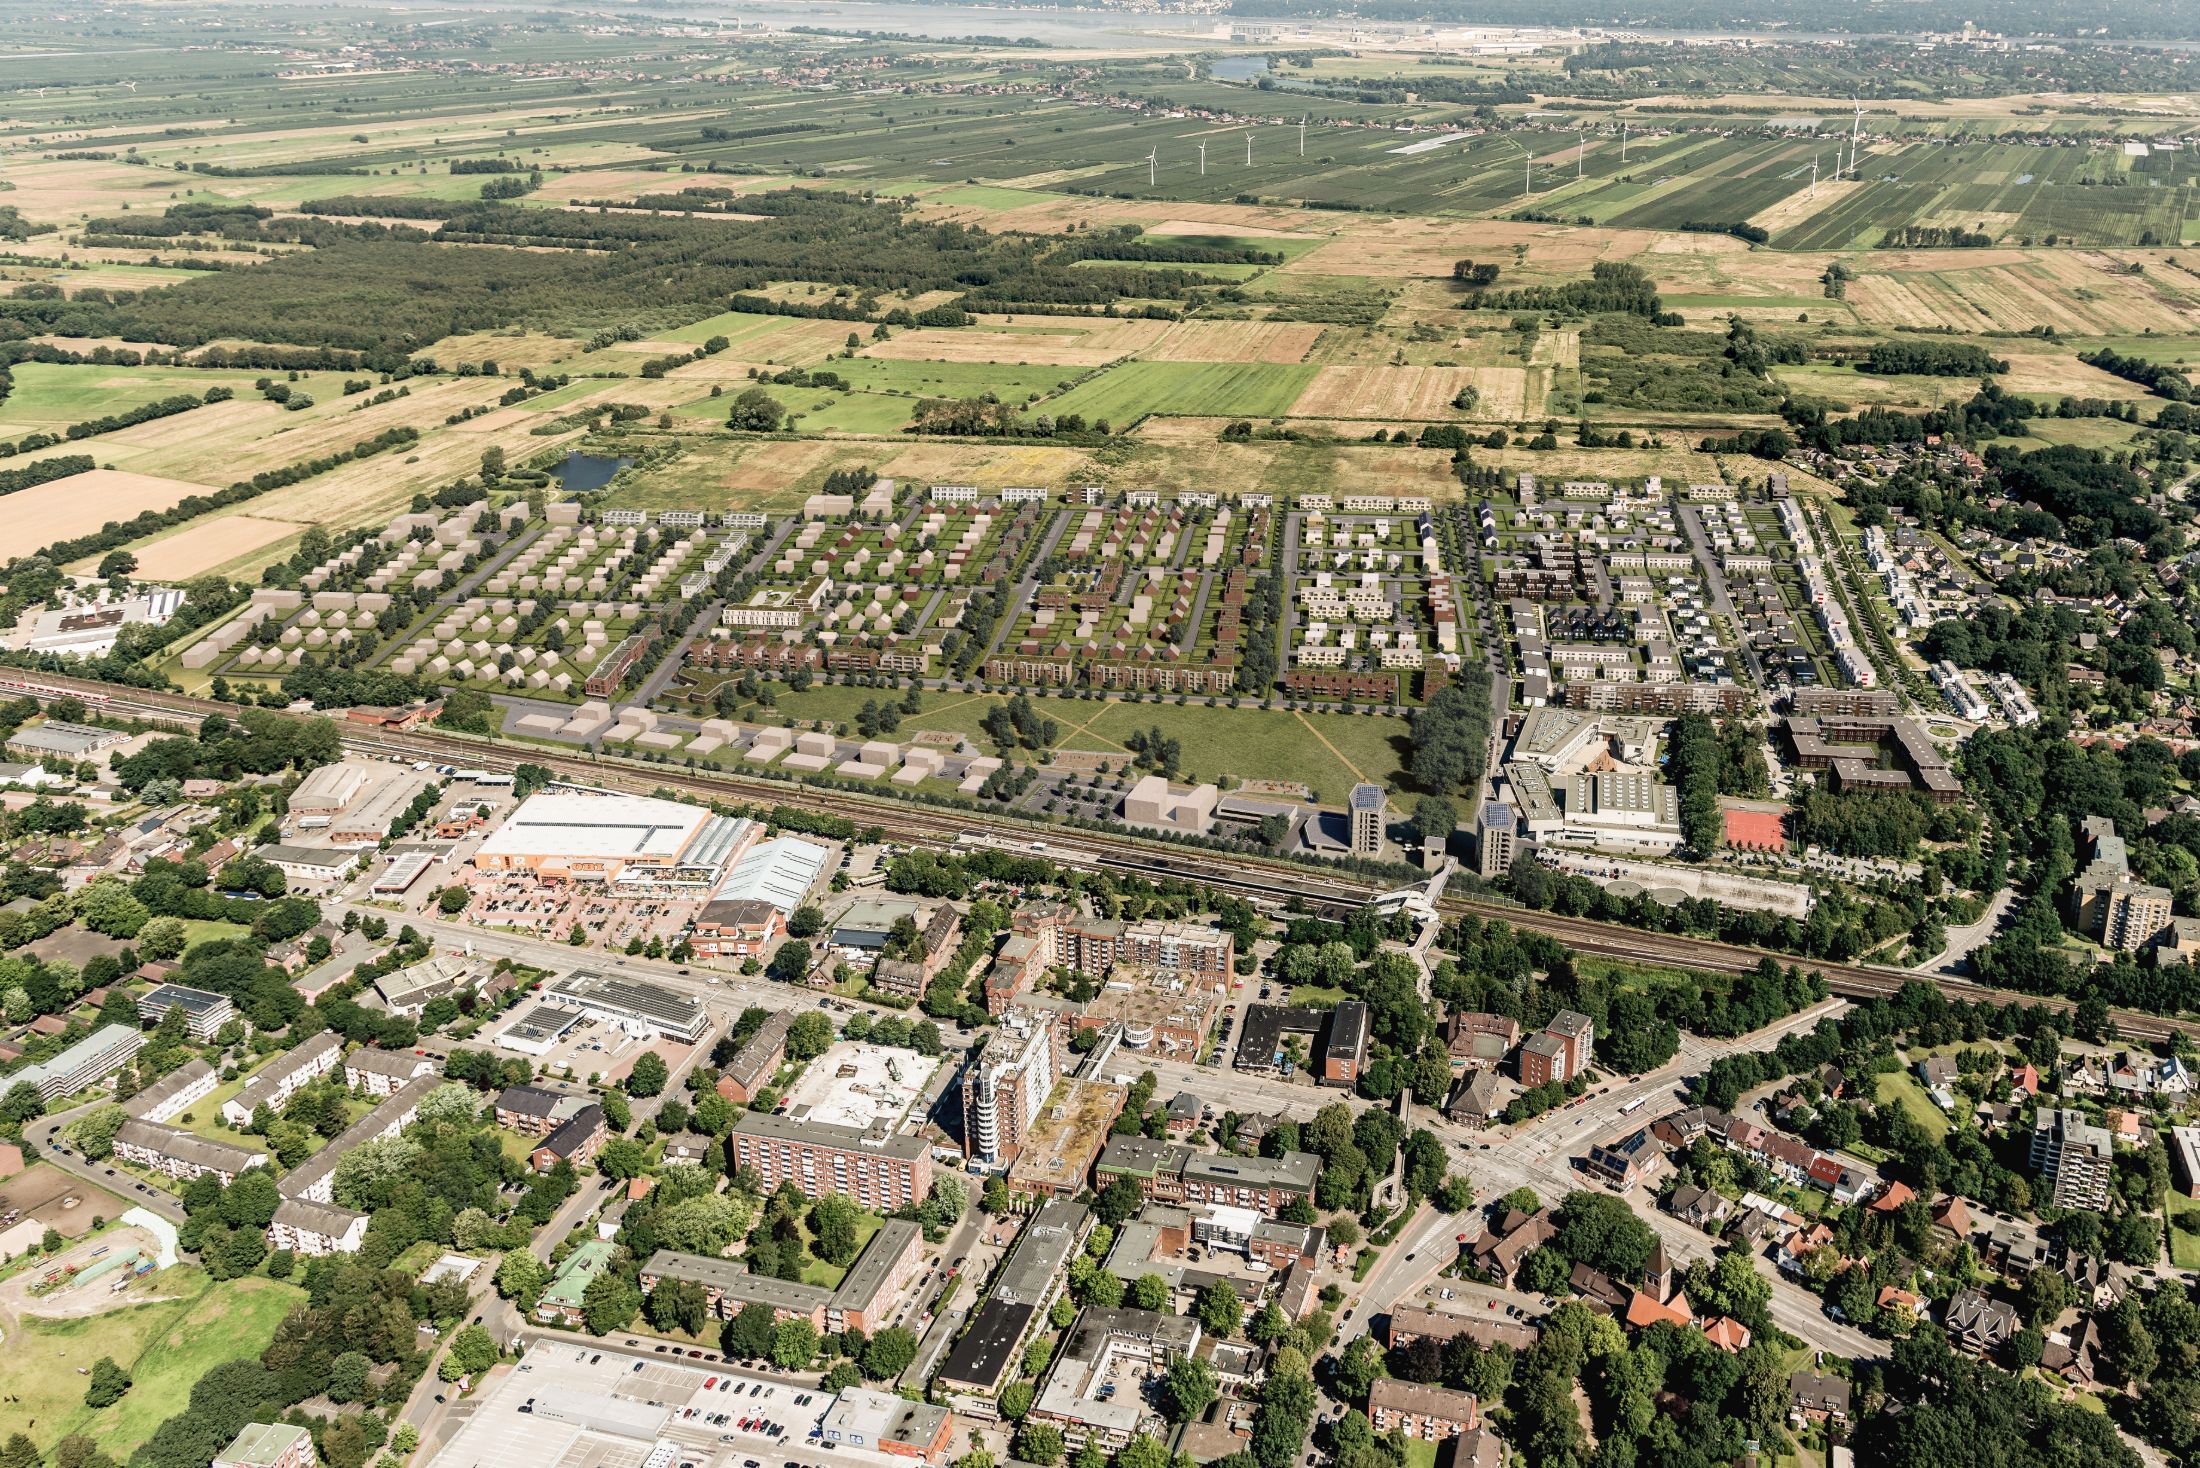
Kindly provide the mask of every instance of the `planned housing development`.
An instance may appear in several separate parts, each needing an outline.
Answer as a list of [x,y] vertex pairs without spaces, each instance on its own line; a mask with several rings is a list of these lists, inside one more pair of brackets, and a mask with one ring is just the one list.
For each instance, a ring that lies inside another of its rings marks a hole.
[[0,1468],[1585,1468],[2176,1465],[2200,1456],[2200,389],[2200,18],[2168,5],[1612,4],[1017,8],[248,8],[124,1],[6,18],[0,232]]

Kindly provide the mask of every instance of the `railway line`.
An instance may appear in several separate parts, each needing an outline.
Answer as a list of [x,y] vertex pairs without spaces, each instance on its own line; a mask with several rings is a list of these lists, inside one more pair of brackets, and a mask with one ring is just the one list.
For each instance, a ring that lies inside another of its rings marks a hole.
[[[1274,908],[1292,901],[1323,908],[1357,907],[1386,890],[1380,883],[1246,854],[1209,852],[1127,834],[1095,833],[974,811],[937,809],[902,801],[730,772],[704,772],[525,747],[432,730],[393,731],[341,725],[345,746],[361,753],[510,772],[522,763],[538,765],[565,779],[643,793],[660,788],[731,800],[802,804],[881,829],[893,841],[947,851],[969,849],[974,833],[991,838],[980,843],[1082,869],[1197,882]],[[2068,999],[2020,994],[1965,980],[1878,965],[1816,961],[1683,935],[1652,933],[1485,900],[1446,895],[1436,900],[1439,912],[1503,921],[1557,938],[1578,951],[1625,961],[1735,975],[1768,958],[1821,973],[1832,993],[1858,999],[1890,997],[1908,983],[1929,980],[1953,1001],[2037,1004],[2059,1012],[2075,1008]],[[61,675],[9,673],[0,677],[0,697],[78,697],[117,714],[193,727],[209,713],[236,713],[235,706],[184,695],[134,689]],[[2117,1009],[2110,1015],[2120,1033],[2135,1040],[2164,1041],[2177,1031],[2200,1036],[2200,1024]]]

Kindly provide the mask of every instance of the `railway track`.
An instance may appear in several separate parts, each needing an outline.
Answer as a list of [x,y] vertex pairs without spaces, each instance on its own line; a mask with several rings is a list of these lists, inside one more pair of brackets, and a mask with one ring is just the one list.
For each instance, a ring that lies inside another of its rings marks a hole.
[[[1145,838],[1076,830],[976,811],[944,810],[873,796],[724,771],[704,772],[510,745],[437,731],[391,731],[341,726],[346,746],[360,752],[509,772],[522,763],[536,764],[567,780],[640,792],[663,788],[709,797],[802,805],[877,827],[897,842],[946,850],[967,850],[973,833],[989,834],[995,847],[1089,870],[1195,882],[1263,903],[1355,908],[1388,889],[1376,882],[1245,854],[1208,852]],[[1439,912],[1499,920],[1557,938],[1578,951],[1626,961],[1728,974],[1750,970],[1768,957],[1781,964],[1797,963],[1823,976],[1831,993],[1852,999],[1889,998],[1909,982],[1928,981],[1953,1001],[2034,1004],[2062,1013],[2076,1007],[2066,999],[2022,994],[1943,975],[1922,975],[1881,965],[1823,962],[1682,935],[1657,933],[1449,894],[1436,900]],[[235,705],[42,673],[0,677],[0,696],[79,697],[113,712],[193,727],[209,713],[235,714]],[[2116,1009],[2110,1015],[2120,1033],[2135,1040],[2166,1041],[2175,1031],[2200,1036],[2200,1024]]]

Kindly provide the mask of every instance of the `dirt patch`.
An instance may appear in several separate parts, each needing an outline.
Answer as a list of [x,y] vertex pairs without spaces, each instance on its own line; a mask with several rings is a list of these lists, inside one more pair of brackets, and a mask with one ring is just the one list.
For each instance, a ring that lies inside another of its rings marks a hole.
[[[1476,385],[1477,372],[1500,374],[1508,370],[1449,367],[1391,367],[1335,366],[1322,368],[1293,405],[1289,416],[1356,419],[1454,420],[1461,415],[1450,406],[1454,398],[1467,387]],[[1509,413],[1493,405],[1489,415],[1517,419],[1517,408]],[[1511,395],[1518,400],[1517,385]]]
[[0,1214],[15,1211],[71,1239],[91,1231],[93,1217],[118,1218],[130,1205],[119,1197],[51,1166],[40,1163],[0,1185]]
[[[85,1318],[161,1298],[156,1273],[132,1287],[116,1290],[115,1283],[129,1276],[130,1265],[113,1265],[81,1285],[63,1285],[38,1294],[32,1289],[50,1274],[75,1266],[80,1275],[134,1249],[141,1259],[159,1260],[161,1245],[148,1229],[126,1227],[108,1230],[100,1238],[66,1250],[0,1284],[0,1313],[58,1319]],[[89,1212],[83,1221],[88,1230]]]
[[1774,234],[1798,226],[1823,211],[1839,204],[1851,194],[1866,186],[1860,181],[1821,179],[1814,191],[1808,188],[1781,199],[1752,215],[1747,221]]
[[[1243,238],[1304,239],[1319,238],[1321,233],[1314,231],[1283,229],[1234,222],[1228,229],[1231,236]],[[1148,234],[1181,235],[1209,235],[1217,233],[1220,227],[1215,222],[1190,219],[1170,219],[1147,228]]]
[[19,491],[7,497],[5,517],[9,542],[21,548],[44,546],[95,531],[108,522],[129,520],[149,510],[166,510],[189,496],[214,494],[214,488],[203,484],[108,469],[94,469]]
[[260,548],[298,533],[303,527],[296,523],[233,514],[199,521],[171,536],[146,545],[136,552],[139,562],[138,576],[145,579],[180,580],[201,575]]

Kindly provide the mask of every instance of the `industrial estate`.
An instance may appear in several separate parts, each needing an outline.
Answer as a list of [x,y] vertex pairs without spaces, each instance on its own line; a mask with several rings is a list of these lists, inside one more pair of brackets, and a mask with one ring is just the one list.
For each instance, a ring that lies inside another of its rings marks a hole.
[[2200,34],[2174,5],[1807,6],[1194,4],[299,8],[117,2],[0,20],[0,1009],[0,1468],[1626,1468],[2185,1464],[2200,1454],[2200,624],[2192,589],[2200,306]]

